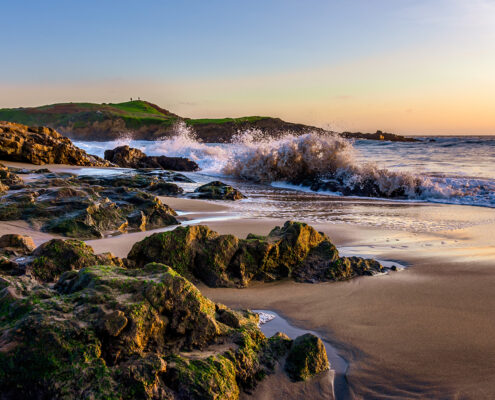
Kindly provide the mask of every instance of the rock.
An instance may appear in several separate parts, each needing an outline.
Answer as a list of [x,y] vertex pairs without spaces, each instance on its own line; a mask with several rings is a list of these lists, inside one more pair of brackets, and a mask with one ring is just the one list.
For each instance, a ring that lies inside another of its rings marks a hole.
[[150,262],[160,262],[170,266],[182,275],[189,279],[202,282],[213,287],[247,287],[252,280],[269,281],[291,278],[301,282],[316,282],[341,280],[382,271],[383,267],[376,260],[367,260],[356,257],[341,258],[336,248],[325,235],[304,223],[288,221],[284,226],[274,228],[267,237],[252,235],[248,235],[246,239],[239,239],[232,235],[221,235],[202,225],[179,227],[172,231],[156,233],[135,244],[128,255],[128,259],[134,262],[138,268]]
[[[176,213],[157,197],[138,189],[128,189],[124,187],[113,187],[90,186],[83,182],[71,177],[66,179],[52,178],[48,181],[61,186],[54,187],[44,182],[38,182],[19,192],[15,192],[0,198],[0,220],[10,220],[23,219],[45,231],[76,238],[100,238],[105,234],[117,234],[132,231],[153,229],[180,223],[175,219]],[[82,186],[74,186],[82,183]]]
[[56,131],[47,127],[31,127],[21,124],[6,122],[0,122],[0,129],[4,132],[0,136],[0,159],[11,161],[26,162],[38,165],[49,164],[64,164],[86,166],[111,166],[110,162],[103,160],[96,156],[88,155],[85,151],[74,146],[68,138],[62,136]]
[[329,369],[329,363],[323,342],[319,338],[312,334],[308,333],[295,339],[291,347],[286,361],[285,368],[290,377],[294,380],[306,380],[319,373]]
[[148,156],[140,150],[124,145],[111,150],[106,150],[104,154],[105,159],[123,168],[149,168],[170,170],[179,171],[194,171],[199,170],[199,166],[195,162],[183,157],[152,156]]
[[413,138],[385,132],[378,130],[374,133],[350,132],[342,132],[341,135],[346,138],[358,139],[371,140],[389,141],[396,142],[419,142],[420,140]]
[[173,183],[167,182],[160,182],[151,185],[145,190],[147,190],[157,195],[162,196],[176,196],[183,193],[185,191],[177,185]]
[[35,249],[35,245],[32,238],[28,236],[24,235],[14,234],[7,234],[0,237],[0,252],[5,254],[18,256],[25,255],[31,253]]
[[17,175],[13,173],[6,167],[0,163],[0,194],[9,191],[10,187],[15,188],[23,186],[23,180]]
[[[0,278],[0,392],[5,399],[21,398],[168,399],[238,399],[241,391],[252,389],[272,368],[264,363],[273,341],[266,339],[257,326],[257,317],[248,311],[236,312],[214,303],[203,296],[197,288],[170,268],[159,264],[149,264],[140,269],[128,269],[112,266],[89,266],[78,271],[66,271],[54,287],[30,281],[28,277],[14,277]],[[236,328],[224,323],[218,318],[217,309],[236,316]],[[276,352],[272,351],[269,355],[275,357]]]
[[196,189],[197,197],[202,199],[225,200],[240,200],[246,197],[238,190],[229,185],[227,185],[219,181],[214,181],[207,184],[201,186]]
[[120,146],[112,150],[105,150],[104,154],[104,158],[109,161],[123,168],[138,168],[137,165],[139,165],[141,160],[147,157],[145,153],[138,149],[129,147],[128,145],[123,145],[125,146]]
[[81,241],[74,240],[53,239],[44,243],[34,250],[32,260],[28,261],[27,270],[31,272],[33,276],[42,281],[47,282],[52,282],[56,280],[66,271],[77,270],[100,264],[120,264],[117,258],[114,262],[114,258],[106,255],[95,255],[92,247]]

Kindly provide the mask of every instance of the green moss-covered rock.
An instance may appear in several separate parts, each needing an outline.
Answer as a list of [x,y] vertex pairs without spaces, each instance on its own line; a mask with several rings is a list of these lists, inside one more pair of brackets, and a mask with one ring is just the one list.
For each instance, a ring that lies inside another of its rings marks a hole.
[[195,191],[196,197],[203,199],[222,200],[240,200],[246,197],[238,190],[229,185],[223,183],[219,181],[214,181],[198,187]]
[[323,342],[317,336],[308,333],[295,339],[290,350],[286,361],[285,368],[290,377],[294,380],[306,380],[319,373],[329,369],[329,364],[325,348]]
[[238,248],[238,239],[231,235],[219,235],[205,226],[195,225],[196,226],[179,227],[173,231],[154,234],[135,244],[127,257],[139,266],[152,262],[158,262],[169,265],[182,275],[190,279],[198,279],[212,286],[225,286],[229,284],[227,272],[228,263]]
[[376,261],[357,258],[340,258],[336,248],[325,235],[304,223],[288,221],[281,227],[276,227],[266,236],[248,235],[246,239],[239,239],[232,235],[220,235],[201,225],[196,226],[180,227],[172,231],[154,234],[133,246],[128,256],[138,267],[150,262],[160,262],[169,265],[188,279],[200,280],[210,286],[229,286],[246,287],[252,280],[271,281],[289,277],[301,282],[314,282],[347,279],[380,271],[384,268]]
[[73,240],[52,239],[36,248],[32,255],[33,259],[29,262],[28,267],[33,276],[42,281],[48,282],[52,282],[58,279],[64,272],[72,270],[78,270],[105,262],[115,264],[120,264],[119,260],[111,256],[99,255],[95,255],[93,249],[83,241]]
[[133,231],[154,229],[170,225],[179,224],[176,218],[176,213],[156,196],[138,189],[131,189],[124,187],[76,186],[73,178],[56,183],[62,185],[53,187],[44,183],[37,182],[35,186],[31,186],[19,192],[10,193],[0,198],[0,220],[8,220],[23,219],[45,231],[75,238],[84,239],[101,238],[105,234],[116,234]]
[[65,272],[54,287],[31,280],[26,276],[0,278],[0,391],[5,399],[24,398],[29,399],[42,398],[65,399],[82,398],[107,399],[237,399],[241,391],[252,387],[271,369],[265,354],[271,346],[257,326],[257,317],[248,311],[237,312],[216,304],[202,296],[198,289],[172,269],[160,264],[150,264],[140,269],[126,269],[114,266],[93,266]]

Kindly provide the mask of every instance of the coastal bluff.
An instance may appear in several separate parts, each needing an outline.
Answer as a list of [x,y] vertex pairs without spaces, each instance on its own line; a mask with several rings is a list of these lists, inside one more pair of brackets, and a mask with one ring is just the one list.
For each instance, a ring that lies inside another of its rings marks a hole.
[[30,125],[42,125],[55,129],[73,140],[86,141],[109,141],[119,139],[124,135],[135,140],[155,140],[173,136],[176,131],[176,125],[182,123],[196,135],[198,139],[206,143],[215,143],[230,142],[240,132],[248,130],[258,130],[269,136],[276,137],[289,132],[300,136],[311,131],[322,134],[338,134],[348,138],[393,141],[417,141],[416,139],[378,131],[377,133],[345,132],[341,134],[313,126],[296,123],[288,122],[281,119],[267,116],[249,116],[234,118],[185,118],[148,101],[137,100],[120,103],[63,103],[34,107],[27,107],[0,109],[0,120],[8,121]]

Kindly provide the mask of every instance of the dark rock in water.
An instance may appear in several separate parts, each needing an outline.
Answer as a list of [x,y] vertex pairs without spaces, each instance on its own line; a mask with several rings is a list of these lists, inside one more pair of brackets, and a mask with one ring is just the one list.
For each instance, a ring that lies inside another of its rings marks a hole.
[[225,200],[240,200],[246,197],[238,190],[229,185],[223,183],[219,181],[214,181],[198,187],[195,191],[197,197],[202,199]]
[[67,186],[41,188],[35,187],[27,188],[19,192],[14,192],[0,198],[0,220],[10,220],[23,219],[45,231],[76,238],[99,238],[108,233],[115,234],[132,231],[153,229],[180,223],[175,219],[176,213],[171,208],[164,204],[155,196],[137,189],[129,189],[121,187],[73,186],[78,182],[71,178],[56,182]]
[[135,148],[132,148],[127,145],[123,146],[119,146],[112,150],[105,150],[104,158],[121,167],[126,168],[140,168],[136,165],[138,165],[142,159],[146,158],[146,154],[140,150]]
[[35,249],[35,245],[31,237],[25,235],[13,234],[7,234],[0,237],[0,254],[19,256],[29,254]]
[[346,138],[358,139],[373,140],[385,141],[402,142],[418,142],[419,140],[414,138],[402,136],[400,135],[384,132],[380,130],[377,130],[376,133],[349,132],[342,132],[341,135]]
[[[252,389],[273,367],[273,360],[285,355],[288,347],[286,338],[266,339],[257,326],[258,316],[247,311],[238,312],[216,304],[206,298],[187,280],[165,265],[149,264],[140,269],[128,269],[112,266],[89,266],[77,271],[70,270],[64,273],[54,287],[31,280],[27,276],[15,277],[0,277],[0,333],[2,349],[0,356],[0,392],[5,399],[37,398],[150,399],[238,399],[241,391]],[[320,365],[319,359],[314,362],[308,357],[308,364]]]
[[315,335],[309,333],[298,337],[294,341],[291,347],[286,361],[285,368],[290,377],[294,380],[298,381],[306,380],[321,372],[325,371],[329,369],[329,363],[323,342]]
[[383,267],[378,262],[355,257],[347,258],[340,258],[337,249],[324,234],[318,232],[307,224],[288,221],[284,226],[274,228],[267,237],[250,235],[245,239],[239,239],[232,235],[220,235],[201,225],[176,228],[172,231],[154,234],[135,244],[128,255],[128,259],[134,261],[138,267],[150,262],[159,262],[169,265],[186,278],[201,281],[210,286],[243,287],[248,286],[251,280],[272,281],[289,277],[301,282],[315,282],[341,280],[382,271]]
[[195,162],[183,157],[150,156],[148,156],[140,150],[124,145],[111,150],[106,150],[104,154],[105,159],[124,168],[150,168],[170,170],[181,171],[194,171],[199,170],[199,166]]
[[160,183],[155,183],[149,186],[146,190],[147,190],[157,195],[164,196],[175,196],[183,193],[185,191],[177,185],[173,183],[167,182],[158,182]]
[[85,151],[74,146],[68,138],[62,136],[53,129],[46,127],[31,127],[19,124],[7,122],[0,122],[0,159],[4,160],[13,161],[26,162],[38,165],[47,164],[64,164],[86,166],[111,166],[111,163],[96,156],[88,155]]
[[[313,180],[309,188],[314,191],[326,191],[340,193],[345,196],[352,196],[375,197],[385,198],[406,199],[410,197],[410,192],[414,192],[418,197],[422,192],[422,183],[419,177],[413,177],[411,181],[408,181],[401,185],[394,185],[393,190],[387,187],[383,188],[375,175],[363,176],[353,180],[351,177],[344,174],[332,179],[322,178],[318,177]],[[400,179],[399,174],[395,177]],[[395,178],[392,175],[391,179]]]

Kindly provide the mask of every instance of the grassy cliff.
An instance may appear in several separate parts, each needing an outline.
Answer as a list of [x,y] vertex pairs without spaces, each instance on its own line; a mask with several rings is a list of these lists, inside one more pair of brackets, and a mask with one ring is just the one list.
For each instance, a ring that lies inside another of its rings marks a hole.
[[237,118],[205,119],[195,119],[183,118],[173,113],[147,101],[138,100],[119,103],[105,103],[101,104],[87,103],[62,103],[29,108],[0,109],[0,120],[20,123],[28,125],[40,125],[52,127],[68,137],[78,140],[97,140],[101,141],[119,138],[124,134],[137,139],[152,140],[173,134],[173,125],[181,121],[194,128],[199,138],[207,142],[226,142],[241,129],[256,128],[275,133],[290,130],[297,132],[302,132],[313,127],[289,123],[276,118],[257,116],[252,116]]

